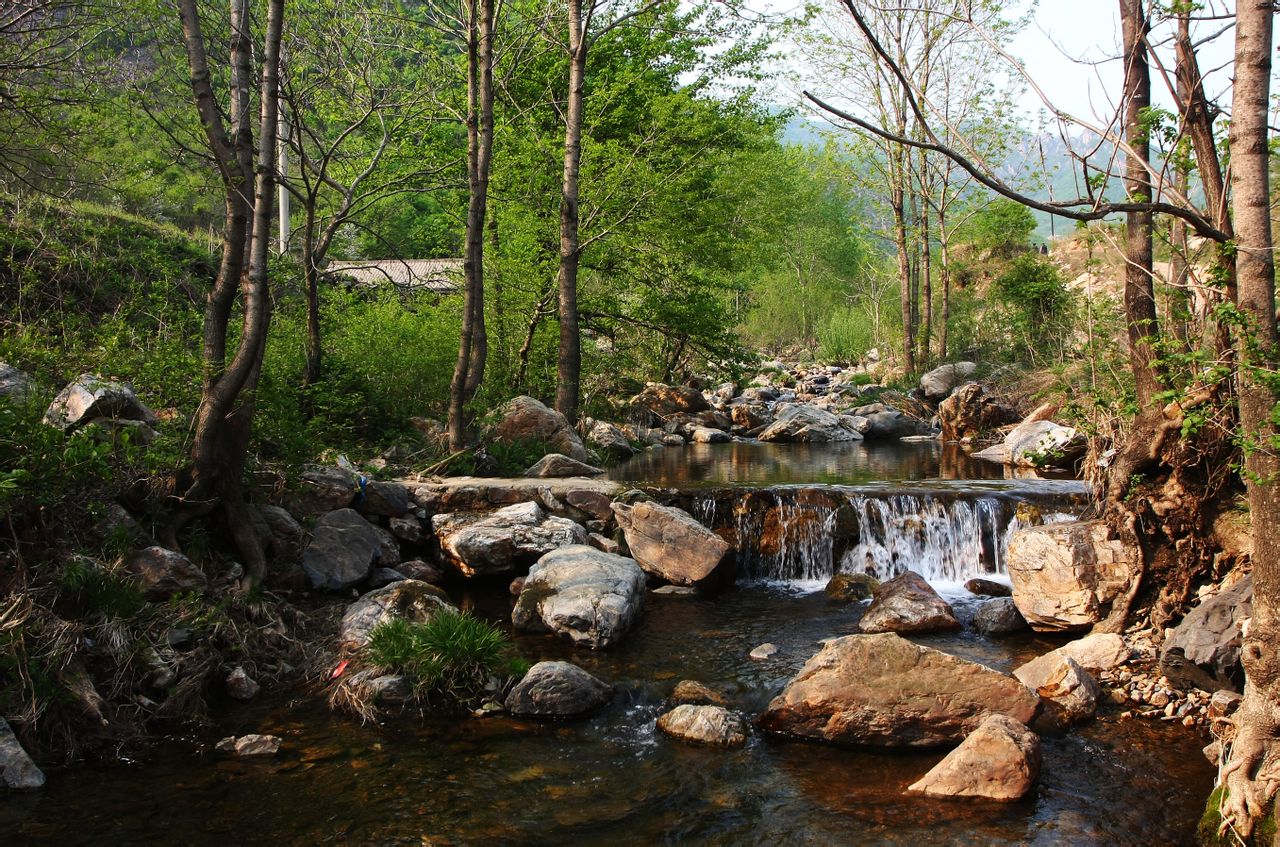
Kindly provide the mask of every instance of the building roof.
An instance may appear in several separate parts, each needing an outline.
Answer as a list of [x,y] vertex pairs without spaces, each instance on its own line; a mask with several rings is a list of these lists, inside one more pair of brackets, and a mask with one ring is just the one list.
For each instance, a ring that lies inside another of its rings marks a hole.
[[463,259],[459,258],[435,259],[334,260],[329,263],[327,270],[330,274],[340,275],[349,279],[359,286],[375,286],[391,284],[404,289],[426,289],[440,294],[457,292],[462,289]]

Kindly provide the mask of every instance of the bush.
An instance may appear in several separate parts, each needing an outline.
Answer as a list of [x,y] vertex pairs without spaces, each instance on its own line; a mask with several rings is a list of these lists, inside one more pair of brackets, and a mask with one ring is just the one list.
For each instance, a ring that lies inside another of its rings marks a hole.
[[820,326],[818,333],[821,355],[827,359],[854,362],[858,361],[877,343],[872,318],[863,309],[851,308],[840,308],[833,312],[828,320]]
[[446,610],[438,613],[425,623],[413,623],[399,617],[380,624],[371,631],[365,654],[366,661],[390,672],[402,673],[411,679],[418,691],[425,696],[438,695],[457,702],[470,700],[482,692],[490,676],[497,674],[513,675],[521,670],[520,662],[511,655],[511,642],[498,628],[467,613]]
[[1057,265],[1034,254],[1026,254],[1015,259],[1010,268],[995,280],[994,292],[1004,301],[1009,313],[1009,329],[1026,354],[1028,363],[1039,359],[1061,357],[1071,337],[1070,317],[1072,297],[1065,285]]

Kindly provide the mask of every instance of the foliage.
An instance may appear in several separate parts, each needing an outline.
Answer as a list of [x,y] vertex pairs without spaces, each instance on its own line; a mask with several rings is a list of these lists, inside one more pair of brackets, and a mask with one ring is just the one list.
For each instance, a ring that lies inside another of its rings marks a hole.
[[1010,320],[1009,331],[1023,349],[1028,362],[1059,357],[1069,344],[1071,296],[1056,265],[1050,261],[1032,254],[1016,257],[1008,270],[996,279],[993,288],[1007,306]]
[[439,695],[456,702],[464,702],[478,695],[484,688],[490,676],[513,673],[519,669],[512,656],[510,640],[496,627],[465,612],[442,610],[423,623],[414,623],[402,618],[395,618],[377,625],[370,634],[364,657],[370,663],[391,672],[403,673],[411,679],[417,689],[425,696]]
[[1031,237],[1038,225],[1031,209],[1012,200],[999,198],[988,202],[967,218],[957,234],[957,240],[990,257],[1011,257],[1031,246]]

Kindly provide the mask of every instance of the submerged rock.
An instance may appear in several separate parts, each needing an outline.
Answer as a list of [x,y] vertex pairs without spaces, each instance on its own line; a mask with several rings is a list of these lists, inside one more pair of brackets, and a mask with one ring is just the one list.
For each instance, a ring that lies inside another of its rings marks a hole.
[[383,539],[378,530],[357,512],[350,508],[333,511],[323,516],[314,529],[311,541],[301,556],[302,567],[315,589],[341,590],[354,586],[366,579],[375,563],[381,562],[385,553]]
[[749,658],[756,661],[765,661],[773,657],[779,652],[779,648],[773,643],[764,643],[752,649],[749,654]]
[[996,597],[983,602],[978,608],[974,616],[973,627],[978,632],[989,635],[1005,635],[1026,629],[1028,626],[1011,597]]
[[677,585],[693,585],[706,582],[726,558],[731,546],[682,510],[649,502],[639,502],[633,505],[614,503],[612,508],[632,556],[645,571]]
[[836,573],[830,579],[824,589],[825,594],[833,600],[845,602],[854,602],[872,598],[875,592],[880,586],[880,582],[872,576],[865,574]]
[[907,791],[940,797],[972,797],[1003,801],[1013,801],[1022,798],[1032,787],[1039,774],[1041,762],[1040,742],[1037,735],[1020,722],[1001,714],[992,714],[987,717],[961,744],[918,781],[910,786]]
[[511,620],[517,630],[548,631],[569,638],[575,645],[596,648],[610,647],[619,642],[631,627],[642,608],[645,590],[645,575],[634,560],[600,551],[588,546],[576,545],[555,550],[542,557],[531,569],[521,588]]
[[881,584],[875,593],[859,624],[859,628],[865,633],[899,632],[926,632],[955,629],[961,626],[949,604],[919,575],[911,571],[906,572]]
[[215,747],[217,751],[244,757],[275,755],[279,750],[282,740],[276,735],[248,734],[243,736],[229,736],[219,741]]
[[0,778],[5,786],[11,789],[29,790],[42,787],[45,782],[45,776],[23,748],[5,719],[0,716]]
[[666,734],[684,742],[709,746],[738,747],[745,745],[747,738],[747,725],[741,716],[721,706],[683,704],[658,717],[657,728]]
[[914,644],[894,634],[848,636],[830,640],[769,705],[760,719],[761,727],[771,732],[838,743],[886,747],[931,747],[959,742],[990,714],[1002,714],[1027,724],[1039,706],[1039,697],[1018,680],[972,662]]
[[432,523],[441,545],[441,551],[447,562],[464,575],[470,577],[507,573],[524,563],[533,561],[550,551],[564,546],[585,544],[589,538],[584,527],[565,518],[549,517],[535,502],[513,504],[487,515],[471,513],[452,513],[433,516]]
[[1065,523],[1021,529],[1012,534],[1008,543],[1007,566],[1013,589],[1012,595],[1019,609],[1033,629],[1040,631],[1070,631],[1084,629],[1104,619],[1110,611],[1111,605],[1138,575],[1138,568],[1121,541],[1110,539],[1108,527],[1102,521]]
[[611,687],[575,665],[566,662],[544,661],[534,665],[508,695],[505,701],[507,711],[516,716],[564,718],[586,715],[607,703],[612,693]]

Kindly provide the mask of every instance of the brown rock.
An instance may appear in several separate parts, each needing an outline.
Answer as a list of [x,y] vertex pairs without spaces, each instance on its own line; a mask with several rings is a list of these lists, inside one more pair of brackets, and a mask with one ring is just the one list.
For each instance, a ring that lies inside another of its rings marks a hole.
[[964,586],[966,590],[973,594],[994,597],[1006,597],[1011,596],[1012,590],[1009,586],[997,581],[980,578],[973,578],[965,582]]
[[1040,698],[1018,680],[972,662],[914,644],[895,634],[845,636],[829,641],[769,705],[760,720],[761,727],[772,732],[839,743],[887,747],[931,747],[959,742],[990,714],[1003,714],[1026,724],[1037,711]]
[[202,592],[208,587],[207,577],[199,568],[182,554],[157,546],[152,546],[136,552],[125,560],[124,569],[135,578],[146,595],[154,599],[167,599],[177,593],[193,591]]
[[992,714],[987,717],[963,742],[917,782],[908,787],[908,791],[942,797],[976,797],[1001,801],[1017,801],[1030,790],[1039,774],[1041,757],[1039,737],[1023,724],[1004,715]]
[[656,726],[666,734],[685,742],[709,746],[738,747],[745,745],[747,738],[747,725],[740,715],[729,711],[722,706],[681,704],[659,717]]
[[591,462],[591,457],[575,430],[560,412],[550,409],[534,398],[526,396],[519,396],[506,403],[499,412],[499,421],[492,429],[490,434],[493,439],[509,443],[518,441],[543,443],[558,452],[582,462]]
[[1109,529],[1100,521],[1059,524],[1021,529],[1012,534],[1008,544],[1007,564],[1016,604],[1032,628],[1041,631],[1070,631],[1084,629],[1104,619],[1110,611],[1111,604],[1139,574],[1136,563],[1121,541],[1109,539]]
[[1054,664],[1032,662],[1015,669],[1014,676],[1054,707],[1050,710],[1056,723],[1066,725],[1089,719],[1096,713],[1097,703],[1101,696],[1101,690],[1096,680],[1073,659],[1066,656],[1059,656]]
[[693,585],[707,581],[729,552],[730,545],[682,510],[649,502],[640,502],[633,505],[614,503],[612,508],[632,556],[645,571],[677,585]]
[[545,456],[525,471],[525,477],[542,478],[558,478],[599,476],[604,473],[603,469],[588,464],[558,453],[553,453]]
[[967,383],[956,390],[939,404],[938,412],[941,429],[941,439],[945,441],[971,441],[989,431],[1016,420],[1016,412],[987,393],[980,383]]
[[671,705],[704,705],[727,706],[727,700],[723,694],[701,683],[691,680],[682,680],[676,686],[670,698]]
[[710,410],[710,406],[703,394],[695,389],[683,386],[671,386],[659,383],[648,383],[642,392],[632,398],[630,402],[633,407],[647,410],[660,418],[666,418],[675,413],[693,414]]
[[612,501],[608,495],[598,491],[579,489],[567,491],[563,499],[571,506],[597,520],[607,520],[612,517],[611,505]]
[[881,584],[875,593],[859,624],[859,628],[865,633],[898,632],[924,632],[957,629],[961,626],[951,608],[921,576],[911,571],[906,572]]

